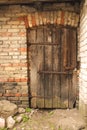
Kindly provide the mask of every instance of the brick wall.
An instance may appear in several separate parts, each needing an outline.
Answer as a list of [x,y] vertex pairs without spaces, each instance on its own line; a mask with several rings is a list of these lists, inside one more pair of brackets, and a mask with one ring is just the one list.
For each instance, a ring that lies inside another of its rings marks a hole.
[[85,3],[82,3],[81,6],[80,22],[80,44],[79,48],[80,46],[79,50],[80,62],[80,68],[79,83],[80,88],[79,91],[80,91],[79,96],[80,100],[79,103],[79,107],[81,112],[84,116],[86,119],[87,122],[87,3],[85,0]]
[[79,14],[75,13],[76,12],[72,12],[61,10],[63,11],[59,10],[57,11],[45,11],[41,12],[29,13],[27,17],[28,22],[24,21],[26,22],[26,27],[27,25],[30,29],[31,28],[35,26],[48,25],[48,24],[61,25],[66,26],[77,27],[78,26],[79,18]]
[[[18,5],[15,5],[11,6],[1,6],[0,9],[0,100],[3,99],[7,99],[21,106],[27,107],[29,104],[28,98],[29,94],[28,89],[29,88],[28,84],[29,80],[28,75],[28,71],[27,66],[28,68],[27,51],[27,46],[26,27],[27,27],[26,24],[30,21],[26,21],[26,16],[30,15],[29,14],[29,13],[37,11],[35,8],[27,6],[21,5],[23,6]],[[45,11],[55,9],[74,12],[78,13],[79,11],[78,4],[74,5],[66,4],[54,4],[52,5],[45,5],[43,9]]]
[[27,50],[26,35],[26,31],[25,22],[24,24],[23,20],[19,20],[17,14],[18,16],[21,11],[21,10],[20,6],[10,6],[8,7],[6,6],[0,8],[0,99],[7,99],[13,102],[14,102],[19,105],[24,104],[22,105],[27,106],[28,104],[28,88],[27,83],[28,79],[27,74]]

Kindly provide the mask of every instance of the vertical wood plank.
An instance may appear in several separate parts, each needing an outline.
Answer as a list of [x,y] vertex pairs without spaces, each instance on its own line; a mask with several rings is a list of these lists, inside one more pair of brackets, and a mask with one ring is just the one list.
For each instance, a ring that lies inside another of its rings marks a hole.
[[[60,77],[60,85],[61,85],[61,108],[67,108],[68,107],[68,76],[67,75],[61,75],[61,77]],[[60,58],[61,58],[61,61],[60,61],[60,70],[61,70],[61,72],[65,72],[64,64],[63,66],[64,58],[65,58],[65,55],[64,55],[64,49],[67,49],[63,47],[67,47],[65,45],[67,45],[67,43],[66,42],[68,41],[66,40],[66,33],[67,33],[67,31],[66,28],[63,28],[61,29],[61,49],[60,50],[61,57]],[[64,45],[64,44],[66,44]]]
[[[37,97],[36,100],[37,98],[36,103],[38,108],[44,108],[44,75],[39,73],[38,74],[38,78],[37,91]],[[43,61],[43,46],[38,46],[38,56],[37,61],[39,62],[35,63],[38,65],[37,72],[41,71],[42,69],[43,71],[43,64],[44,66]]]
[[[52,108],[52,91],[53,93],[52,88],[52,74],[45,74],[45,80],[44,78],[45,85],[44,83],[45,87],[45,108]],[[48,45],[45,45],[45,62],[44,60],[45,64],[45,69],[44,67],[45,71],[51,71],[52,69],[52,46]],[[46,42],[48,42],[49,43],[53,41],[51,41],[52,39],[52,35],[51,34],[52,32],[50,28],[45,29],[45,33],[44,31],[45,35],[46,39],[45,38]]]
[[[52,51],[53,55],[52,53],[53,57],[53,61],[52,62],[53,66],[52,71],[57,72],[55,71],[60,72],[60,28],[56,29],[58,28],[53,28],[53,43],[57,43],[59,45],[53,46],[53,53]],[[60,108],[60,75],[53,74],[53,108]]]
[[[76,99],[76,90],[77,76],[76,72],[73,71],[73,74],[74,75],[69,76],[69,84],[70,82],[69,87],[69,108],[73,108],[74,103],[75,105]],[[76,30],[72,30],[74,29],[70,30],[69,29],[69,34],[70,40],[71,50],[70,48],[71,52],[71,65],[73,70],[77,67],[76,66]]]
[[32,95],[31,102],[31,107],[36,108],[36,100],[37,92],[36,94],[37,90],[38,79],[37,76],[38,78],[37,72],[37,68],[36,61],[37,55],[36,57],[37,51],[36,52],[37,47],[35,46],[31,46],[30,49],[31,53],[32,51],[30,58],[30,79],[31,93],[31,97]]
[[[36,50],[36,46],[30,46],[29,51],[30,49],[29,53],[29,57],[30,67],[30,87],[31,97],[32,95],[31,100],[31,107],[36,108],[36,94],[37,96],[36,92],[37,78],[37,67],[35,65],[35,61],[34,61],[36,53],[35,50]],[[35,43],[36,39],[36,28],[35,30],[31,29],[33,30],[29,30],[28,36],[28,40],[29,44],[34,43]]]
[[30,78],[31,94],[32,95],[31,102],[31,107],[37,108],[35,107],[44,108],[44,92],[43,79],[43,75],[40,75],[38,72],[38,71],[43,70],[43,46],[39,45],[38,46],[36,45],[32,45],[33,43],[37,43],[41,41],[42,39],[43,41],[43,29],[38,29],[38,30],[37,32],[37,28],[36,30],[30,31],[30,38],[31,36],[30,40],[31,44],[30,49],[31,54],[30,55]]
[[35,43],[36,41],[36,29],[33,29],[28,31],[30,32],[27,34],[29,34],[28,37],[29,41],[28,39],[29,43]]
[[[36,100],[37,98],[36,103],[38,108],[44,108],[44,75],[39,73],[38,73],[38,77],[37,92],[37,97]],[[38,56],[37,61],[39,62],[36,62],[37,66],[38,66],[37,71],[37,72],[44,70],[44,46],[39,45],[37,46],[38,48]],[[37,30],[36,43],[40,43],[44,41],[44,39],[43,28],[38,28]]]
[[[65,58],[66,59],[62,61],[64,62],[64,61],[66,62],[66,66],[64,66],[64,68],[61,69],[65,71],[71,72],[70,71],[72,72],[72,75],[67,74],[65,77],[65,79],[63,78],[64,76],[61,77],[62,81],[61,90],[62,93],[61,94],[62,97],[65,101],[66,97],[67,97],[68,101],[68,106],[69,108],[73,108],[73,105],[75,101],[76,97],[76,87],[75,82],[76,82],[75,78],[76,79],[75,75],[73,75],[73,71],[76,66],[76,32],[74,30],[70,29],[63,29],[66,31],[63,31],[65,36],[63,36],[62,44],[63,46],[64,44],[64,49],[62,45],[62,47],[63,48],[62,51],[63,49],[62,53],[63,57],[62,56],[63,60]],[[62,87],[64,86],[62,86],[64,81],[66,82],[64,83],[65,85],[64,91],[62,91]],[[65,53],[65,57],[64,58],[64,53]],[[65,90],[65,94],[63,94],[64,92]],[[66,95],[67,93],[67,96],[65,96],[63,95]],[[65,68],[65,70],[63,69]]]
[[[45,74],[45,80],[44,78],[45,86],[45,108],[52,108],[52,74]],[[45,46],[45,71],[50,71],[52,68],[52,59],[51,61],[52,57],[52,47],[50,46]]]
[[72,64],[73,68],[76,68],[76,63],[77,57],[76,59],[77,55],[76,52],[77,54],[76,50],[77,52],[76,47],[77,49],[76,40],[76,30],[73,29],[71,30],[70,31],[71,36],[70,34],[71,47],[72,48],[71,51],[71,60],[72,58],[71,66]]

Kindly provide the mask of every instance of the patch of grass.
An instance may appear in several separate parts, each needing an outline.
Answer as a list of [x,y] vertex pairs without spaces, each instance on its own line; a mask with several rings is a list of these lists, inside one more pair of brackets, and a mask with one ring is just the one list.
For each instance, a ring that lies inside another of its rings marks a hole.
[[50,116],[54,114],[54,111],[52,111],[50,112],[49,113]]
[[59,126],[58,130],[62,130],[63,129]]
[[58,130],[71,130],[69,129],[63,129],[59,126]]
[[32,111],[31,108],[26,108],[25,111],[27,112],[31,112]]
[[0,130],[9,130],[6,128],[0,128]]
[[23,122],[27,122],[29,119],[30,118],[26,115],[23,115]]
[[17,130],[15,127],[13,130]]
[[55,130],[55,128],[52,124],[50,127],[50,130]]

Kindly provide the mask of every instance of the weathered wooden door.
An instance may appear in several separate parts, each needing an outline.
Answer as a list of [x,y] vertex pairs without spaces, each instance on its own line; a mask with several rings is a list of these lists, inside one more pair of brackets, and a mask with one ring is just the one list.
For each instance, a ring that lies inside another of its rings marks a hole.
[[38,108],[72,108],[75,102],[76,98],[76,73],[75,75],[74,70],[76,67],[76,30],[72,28],[68,28],[51,26],[42,26],[44,27],[33,28],[29,30],[28,35],[29,52],[30,70],[30,83],[31,103],[31,107]]

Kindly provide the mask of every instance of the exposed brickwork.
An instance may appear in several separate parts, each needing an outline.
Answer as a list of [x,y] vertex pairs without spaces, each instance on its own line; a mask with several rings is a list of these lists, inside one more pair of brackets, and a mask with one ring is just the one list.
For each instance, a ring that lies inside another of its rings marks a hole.
[[87,5],[84,5],[87,3],[83,3],[85,4],[82,4],[81,8],[81,12],[80,27],[80,44],[79,49],[80,47],[79,51],[80,61],[80,70],[79,81],[80,91],[79,96],[80,100],[79,104],[81,113],[86,117],[87,117]]
[[[22,104],[22,99],[19,103],[20,97],[26,96],[27,98],[28,94],[28,90],[27,81],[28,81],[27,74],[27,51],[26,38],[26,29],[24,21],[19,21],[16,17],[15,19],[11,17],[11,13],[7,20],[3,18],[4,22],[0,22],[3,24],[0,24],[1,29],[0,30],[0,99],[3,99],[3,96],[6,100],[7,99],[20,105]],[[6,14],[5,9],[3,12],[3,15]]]
[[[24,106],[24,107],[28,106],[28,95],[29,97],[28,90],[28,84],[29,80],[28,76],[28,72],[27,66],[29,66],[27,58],[27,45],[26,28],[34,26],[44,25],[49,24],[53,24],[58,25],[56,24],[65,25],[71,25],[76,27],[77,25],[77,21],[76,20],[78,16],[77,14],[79,10],[78,5],[73,5],[67,4],[63,3],[65,4],[60,4],[46,5],[44,6],[43,11],[38,13],[36,9],[32,7],[16,5],[12,6],[1,6],[0,9],[0,100],[3,99],[7,99],[19,105],[20,106]],[[59,10],[65,10],[63,11],[48,11],[54,9]]]
[[37,12],[28,14],[28,24],[27,24],[30,28],[35,26],[44,25],[51,24],[58,25],[62,25],[66,26],[66,25],[74,27],[77,27],[78,25],[79,19],[79,15],[73,12],[63,11],[59,11],[61,10],[57,11],[53,11],[39,12],[41,13]]

